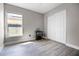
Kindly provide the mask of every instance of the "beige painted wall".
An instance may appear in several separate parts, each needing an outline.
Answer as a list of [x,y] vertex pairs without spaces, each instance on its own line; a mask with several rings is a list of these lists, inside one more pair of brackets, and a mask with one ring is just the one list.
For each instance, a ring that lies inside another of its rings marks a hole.
[[[5,6],[5,20],[7,23],[7,18],[6,15],[7,13],[11,13],[23,15],[23,36],[18,37],[5,37],[5,40],[9,43],[7,44],[19,43],[17,42],[22,42],[30,40],[34,40],[35,38],[35,31],[38,27],[39,28],[43,31],[44,31],[44,15],[30,10],[19,7],[8,4],[3,5]],[[5,35],[6,36],[7,36],[7,28],[6,28],[5,32],[6,32]],[[6,27],[7,27],[7,25],[6,23],[5,26]],[[28,36],[31,35],[31,37]]]
[[47,34],[47,17],[48,17],[54,14],[55,13],[60,12],[62,10],[66,9],[66,34],[67,32],[66,37],[66,44],[69,46],[74,47],[78,49],[79,49],[79,4],[71,3],[70,4],[67,3],[63,4],[57,7],[46,13],[44,17],[45,17],[44,21],[46,22],[44,23],[45,25],[44,29]]
[[3,47],[4,45],[4,8],[2,3],[0,3],[0,52]]

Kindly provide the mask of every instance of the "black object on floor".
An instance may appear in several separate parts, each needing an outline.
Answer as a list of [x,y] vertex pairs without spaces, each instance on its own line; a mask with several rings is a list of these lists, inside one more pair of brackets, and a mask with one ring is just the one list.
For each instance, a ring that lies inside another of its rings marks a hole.
[[36,33],[36,40],[40,40],[43,39],[44,34],[43,31],[37,30]]

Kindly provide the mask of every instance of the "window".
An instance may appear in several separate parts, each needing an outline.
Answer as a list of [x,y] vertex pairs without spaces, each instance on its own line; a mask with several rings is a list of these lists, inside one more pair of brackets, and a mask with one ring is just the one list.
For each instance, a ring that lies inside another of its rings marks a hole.
[[8,13],[7,16],[7,20],[8,26],[7,31],[8,29],[7,33],[8,31],[8,37],[21,36],[23,35],[23,31],[22,20],[22,15],[15,14],[11,13]]

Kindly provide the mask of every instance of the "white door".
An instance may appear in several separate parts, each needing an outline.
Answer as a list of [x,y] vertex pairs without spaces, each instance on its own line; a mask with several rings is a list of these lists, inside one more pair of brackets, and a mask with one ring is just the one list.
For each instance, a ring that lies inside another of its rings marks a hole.
[[58,12],[54,14],[53,15],[48,17],[47,24],[47,35],[49,39],[53,40],[63,43],[67,42],[66,41],[66,10],[64,10],[59,12]]

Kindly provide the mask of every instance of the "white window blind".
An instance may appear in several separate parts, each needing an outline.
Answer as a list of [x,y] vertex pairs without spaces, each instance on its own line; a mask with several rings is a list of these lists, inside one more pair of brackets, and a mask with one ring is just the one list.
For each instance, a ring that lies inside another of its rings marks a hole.
[[23,35],[23,31],[22,20],[22,15],[15,14],[11,13],[7,13],[7,22],[8,26],[7,30],[8,34],[8,37],[21,36]]

